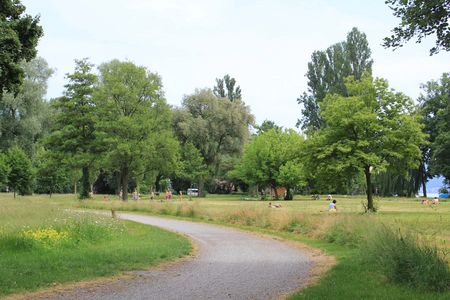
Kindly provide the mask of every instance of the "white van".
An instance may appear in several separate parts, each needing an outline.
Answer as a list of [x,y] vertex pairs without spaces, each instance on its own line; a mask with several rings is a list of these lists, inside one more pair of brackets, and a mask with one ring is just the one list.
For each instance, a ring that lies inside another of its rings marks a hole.
[[190,196],[198,196],[198,189],[196,188],[190,188],[188,189],[187,190],[187,195]]

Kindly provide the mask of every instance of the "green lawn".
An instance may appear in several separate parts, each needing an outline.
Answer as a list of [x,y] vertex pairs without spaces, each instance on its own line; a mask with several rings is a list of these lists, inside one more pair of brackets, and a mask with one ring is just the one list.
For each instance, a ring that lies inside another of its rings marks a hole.
[[73,195],[57,196],[50,198],[44,196],[22,197],[14,199],[9,194],[0,194],[0,260],[0,296],[20,292],[32,291],[59,283],[65,283],[118,274],[123,271],[141,269],[157,263],[186,255],[191,251],[190,243],[186,238],[151,226],[81,213],[74,213],[67,209],[72,208],[78,203]]
[[[103,196],[97,194],[93,200],[79,202],[72,196],[56,195],[51,198],[39,196],[25,197],[15,200],[7,200],[10,210],[16,205],[29,208],[21,211],[22,217],[20,223],[15,216],[8,221],[2,217],[2,223],[14,224],[9,227],[34,226],[67,207],[78,208],[111,209],[163,215],[190,219],[194,221],[209,222],[280,236],[286,239],[297,240],[323,250],[328,254],[337,257],[338,264],[317,284],[307,288],[292,297],[294,299],[450,299],[450,292],[436,293],[393,282],[380,272],[377,267],[368,262],[359,247],[376,227],[382,224],[391,228],[415,233],[427,243],[436,244],[441,253],[448,252],[450,241],[450,202],[443,202],[435,206],[424,206],[416,199],[394,198],[377,199],[379,213],[367,215],[362,213],[362,202],[364,197],[335,196],[338,206],[338,214],[331,214],[326,211],[328,203],[324,200],[312,200],[306,196],[296,197],[294,201],[270,201],[274,203],[281,203],[283,207],[278,209],[268,208],[268,201],[243,200],[240,195],[224,196],[212,195],[191,200],[174,198],[170,204],[164,202],[145,200],[123,202],[117,199],[110,202],[103,201]],[[101,256],[103,263],[113,260],[111,256],[115,255],[116,251],[106,252]],[[97,267],[89,276],[93,277],[110,274]],[[137,231],[146,230],[145,226],[126,224],[130,232],[135,227]],[[116,246],[109,245],[104,248],[114,249],[122,244],[119,237]],[[34,221],[29,215],[40,214],[40,221]],[[123,270],[124,266],[119,262],[111,268]],[[138,233],[134,247],[138,248],[141,243]],[[174,256],[188,252],[189,247]],[[173,237],[178,238],[172,235],[166,242],[170,243]],[[126,266],[133,268],[141,263],[136,262],[135,266]],[[52,283],[50,278],[44,285]],[[81,256],[90,256],[82,252]],[[11,229],[3,228],[4,232]],[[127,243],[128,250],[131,244]],[[149,263],[144,262],[141,266]],[[79,280],[75,278],[69,280]]]

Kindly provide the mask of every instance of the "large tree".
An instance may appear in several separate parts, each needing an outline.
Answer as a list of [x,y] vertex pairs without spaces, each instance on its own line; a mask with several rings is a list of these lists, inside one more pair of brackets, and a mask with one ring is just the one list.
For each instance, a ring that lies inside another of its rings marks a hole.
[[367,208],[370,212],[374,210],[372,192],[372,175],[376,172],[387,170],[399,173],[405,173],[410,168],[416,167],[420,161],[421,153],[419,147],[424,143],[425,136],[422,132],[417,116],[413,114],[414,108],[411,100],[404,95],[390,90],[386,81],[381,79],[373,80],[371,76],[365,75],[360,80],[356,80],[352,77],[348,77],[346,81],[348,96],[344,96],[337,94],[329,94],[321,104],[321,114],[328,125],[314,134],[308,141],[307,150],[309,155],[308,160],[313,167],[315,173],[325,173],[330,180],[341,177],[353,177],[363,172],[366,179]]
[[17,94],[4,92],[3,97],[3,101],[0,102],[0,149],[6,150],[16,144],[27,152],[30,157],[34,156],[36,141],[47,131],[46,124],[49,118],[49,106],[44,98],[47,91],[47,80],[52,75],[53,71],[43,58],[36,58],[29,62],[23,62],[21,65],[24,71],[24,80],[20,90]]
[[450,0],[386,0],[385,2],[393,11],[394,16],[401,18],[400,24],[392,30],[394,34],[384,39],[384,46],[396,49],[403,46],[407,42],[417,36],[417,43],[421,42],[424,37],[435,34],[436,36],[436,46],[430,49],[430,55],[436,54],[441,50],[450,51],[450,29],[449,25],[450,7]]
[[137,180],[145,174],[149,175],[154,182],[156,178],[162,175],[168,175],[175,171],[178,148],[178,144],[173,136],[171,128],[171,111],[165,100],[160,76],[151,72],[144,67],[137,66],[131,62],[125,62],[116,60],[100,65],[100,81],[98,97],[100,101],[99,106],[102,112],[100,127],[105,134],[104,139],[108,146],[105,160],[110,170],[120,172],[120,184],[124,201],[128,199],[128,183],[132,177]]
[[95,86],[97,82],[97,77],[92,71],[93,65],[89,63],[87,59],[75,60],[75,72],[66,76],[70,83],[65,85],[66,90],[63,97],[58,98],[53,104],[57,112],[56,118],[53,130],[48,139],[47,148],[52,151],[60,154],[61,158],[75,169],[82,169],[82,174],[80,196],[81,199],[89,198],[90,186],[91,179],[90,170],[94,163],[98,162],[98,154],[102,152],[102,146],[101,139],[99,139],[96,124],[100,116],[98,110],[98,106],[93,97]]
[[[222,162],[225,157],[240,154],[245,143],[249,136],[249,127],[253,122],[253,117],[248,106],[238,98],[232,101],[216,97],[210,89],[197,90],[194,94],[185,97],[182,103],[182,107],[175,111],[174,124],[174,128],[177,135],[182,143],[190,142],[200,151],[205,163],[209,169],[209,174],[211,178],[218,177]],[[198,188],[203,192],[203,181]]]
[[[420,107],[420,112],[422,117],[422,121],[424,125],[424,132],[428,135],[427,139],[428,143],[422,146],[422,160],[418,172],[422,181],[424,195],[426,196],[426,180],[436,175],[442,174],[436,166],[440,164],[439,159],[435,160],[438,156],[434,156],[434,151],[440,142],[436,143],[438,135],[445,136],[445,131],[440,130],[445,128],[445,110],[450,102],[450,77],[448,73],[444,73],[439,81],[431,80],[421,86],[422,92],[418,99]],[[430,169],[430,165],[434,166],[434,174]]]
[[34,17],[24,14],[25,10],[25,6],[21,4],[19,0],[2,0],[0,3],[0,91],[0,102],[4,90],[16,94],[19,90],[23,78],[22,61],[29,61],[36,56],[36,47],[39,39],[43,34],[42,28],[39,24],[39,17]]
[[241,161],[236,170],[237,176],[250,185],[256,185],[260,188],[264,188],[269,187],[276,191],[278,187],[284,186],[287,190],[286,200],[292,199],[292,190],[304,184],[304,174],[301,159],[304,140],[302,136],[292,130],[271,129],[254,137],[249,144],[246,145],[244,151]]
[[433,127],[433,133],[430,134],[431,151],[430,160],[431,173],[444,176],[448,182],[450,179],[450,76],[448,73],[444,73],[441,78],[440,83],[433,81],[427,83],[428,92],[426,96],[421,98],[423,100],[422,105],[430,109],[429,113],[427,114],[426,125]]
[[345,96],[348,94],[344,79],[349,76],[353,76],[358,81],[365,72],[371,74],[372,64],[371,53],[365,33],[360,32],[357,28],[353,28],[348,34],[345,41],[332,45],[324,51],[314,51],[311,57],[311,61],[308,64],[308,70],[306,76],[308,80],[308,91],[303,93],[297,100],[302,106],[302,117],[298,120],[297,125],[307,132],[317,130],[324,126],[324,121],[321,116],[320,111],[320,104],[327,94],[334,93]]

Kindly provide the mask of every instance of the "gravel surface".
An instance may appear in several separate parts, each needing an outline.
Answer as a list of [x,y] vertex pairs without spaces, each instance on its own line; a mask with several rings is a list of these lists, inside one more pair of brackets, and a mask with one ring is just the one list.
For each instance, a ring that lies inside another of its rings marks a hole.
[[79,288],[58,292],[52,295],[47,294],[44,299],[201,299],[273,299],[293,292],[301,287],[307,279],[313,264],[306,254],[277,240],[259,237],[236,230],[207,224],[203,224],[149,216],[144,216],[122,213],[120,217],[126,219],[156,226],[188,235],[197,245],[198,250],[195,258],[164,268],[155,268],[145,271],[138,271],[133,279],[122,279],[85,288]]

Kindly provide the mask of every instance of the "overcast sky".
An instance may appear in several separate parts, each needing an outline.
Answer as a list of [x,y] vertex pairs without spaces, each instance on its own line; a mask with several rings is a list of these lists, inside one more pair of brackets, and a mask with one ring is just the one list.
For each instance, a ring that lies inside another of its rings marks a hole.
[[428,50],[435,43],[432,36],[420,45],[413,42],[394,52],[381,46],[382,40],[399,21],[393,16],[383,0],[321,0],[317,1],[289,0],[256,1],[194,0],[187,1],[163,0],[21,0],[27,8],[27,13],[33,15],[40,14],[45,34],[38,46],[38,55],[46,59],[51,67],[57,70],[49,81],[48,98],[61,96],[65,82],[65,74],[73,71],[75,59],[87,57],[96,65],[114,59],[129,60],[161,75],[167,100],[171,105],[180,105],[183,95],[194,93],[196,88],[213,87],[217,78],[229,73],[242,88],[243,99],[250,108],[259,124],[267,118],[284,127],[294,128],[301,109],[296,100],[306,88],[306,76],[307,65],[313,50],[323,50],[332,44],[344,40],[353,26],[367,34],[374,61],[373,74],[388,79],[392,87],[416,99],[420,92],[420,84],[432,79],[438,79],[442,73],[450,71],[450,53],[443,52],[430,58]]

